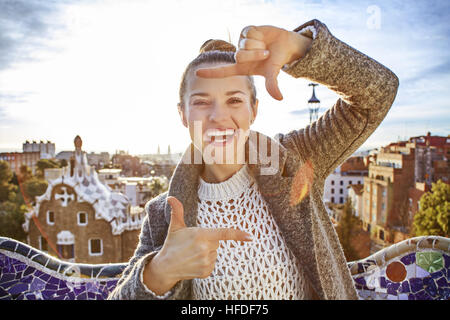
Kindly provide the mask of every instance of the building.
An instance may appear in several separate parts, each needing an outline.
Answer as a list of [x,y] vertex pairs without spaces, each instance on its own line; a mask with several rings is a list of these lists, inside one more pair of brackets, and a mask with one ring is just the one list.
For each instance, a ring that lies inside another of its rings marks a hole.
[[351,200],[355,214],[355,216],[359,218],[362,216],[363,208],[363,195],[364,185],[362,184],[352,184],[347,187],[348,189],[348,198]]
[[[98,170],[110,164],[110,156],[108,152],[104,152],[98,153],[90,152],[92,153],[86,153],[88,164]],[[61,151],[56,155],[56,159],[61,160],[65,160],[68,162],[72,159],[74,155],[74,151]]]
[[329,202],[335,204],[343,204],[348,196],[348,186],[356,184],[363,184],[364,178],[368,173],[367,160],[365,157],[358,156],[354,157],[350,157],[334,170],[335,171],[326,178],[324,184],[324,202]]
[[24,153],[16,152],[12,152],[0,153],[0,160],[3,160],[9,163],[10,167],[13,172],[19,172],[21,166],[24,165],[28,166],[32,171],[33,174],[35,174],[37,168],[36,164],[40,159],[41,153],[38,151],[34,152],[22,152]]
[[107,184],[112,190],[126,195],[132,206],[138,206],[143,207],[147,202],[158,194],[166,190],[167,190],[169,182],[166,176],[156,177],[124,177],[120,176],[121,169],[100,169],[98,175],[101,182]]
[[48,140],[45,144],[42,140],[38,143],[34,140],[31,144],[28,140],[23,144],[23,152],[26,153],[39,152],[40,154],[40,159],[50,159],[55,158],[55,144],[49,141]]
[[403,232],[407,222],[407,215],[406,206],[408,193],[407,190],[414,185],[414,172],[415,154],[414,149],[405,148],[404,142],[391,144],[381,149],[373,162],[369,164],[369,175],[364,180],[363,203],[363,213],[362,217],[364,229],[371,232],[374,252],[393,242],[393,238],[392,231],[397,230]]
[[426,182],[429,186],[433,182],[437,182],[439,179],[446,183],[450,183],[450,136],[445,137],[439,136],[433,136],[428,131],[427,135],[422,136],[412,137],[405,144],[405,148],[413,148],[415,152],[415,182]]
[[113,167],[122,169],[121,173],[124,176],[141,176],[149,174],[149,170],[148,166],[141,165],[141,161],[139,157],[133,156],[128,154],[123,151],[120,151],[113,155],[111,161]]
[[88,165],[86,155],[81,149],[82,141],[78,135],[75,139],[75,147],[74,158],[67,167],[61,169],[61,174],[56,178],[50,180],[46,192],[36,199],[36,205],[26,214],[24,228],[28,235],[28,241],[30,245],[54,255],[64,260],[82,263],[112,263],[128,261],[133,254],[138,242],[138,238],[145,213],[142,208],[131,206],[128,198],[122,194],[115,192],[107,185],[101,182],[94,168]]
[[92,153],[86,154],[87,158],[88,164],[98,170],[110,164],[110,156],[108,152],[104,152],[98,153],[90,152]]
[[138,156],[141,160],[143,164],[147,165],[150,171],[150,176],[164,176],[169,179],[170,179],[177,164],[181,159],[183,153],[171,153],[170,148],[169,144],[167,154],[161,154],[159,146],[158,147],[158,154],[147,154]]

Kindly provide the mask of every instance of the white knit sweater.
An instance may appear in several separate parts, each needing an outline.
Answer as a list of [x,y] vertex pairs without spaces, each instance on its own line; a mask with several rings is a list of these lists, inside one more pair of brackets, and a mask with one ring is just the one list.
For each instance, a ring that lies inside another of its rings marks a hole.
[[199,201],[197,223],[199,227],[210,228],[224,227],[238,228],[253,235],[253,242],[220,241],[217,260],[214,271],[207,279],[193,279],[193,293],[195,299],[209,300],[242,299],[309,299],[308,295],[305,278],[302,274],[295,257],[286,246],[279,229],[245,164],[240,170],[227,180],[220,183],[206,183],[201,177],[198,191]]

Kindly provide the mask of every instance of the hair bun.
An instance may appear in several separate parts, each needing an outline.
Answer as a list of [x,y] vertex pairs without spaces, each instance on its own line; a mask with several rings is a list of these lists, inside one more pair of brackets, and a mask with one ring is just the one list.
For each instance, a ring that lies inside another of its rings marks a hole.
[[236,47],[232,44],[223,40],[213,39],[209,39],[211,40],[208,40],[204,43],[203,44],[200,49],[200,53],[217,50],[217,51],[230,52],[236,52]]

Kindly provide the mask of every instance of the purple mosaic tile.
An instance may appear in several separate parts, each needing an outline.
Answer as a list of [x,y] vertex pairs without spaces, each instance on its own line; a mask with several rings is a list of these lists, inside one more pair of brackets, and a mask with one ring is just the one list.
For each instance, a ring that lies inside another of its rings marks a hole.
[[82,293],[75,298],[78,300],[87,300],[87,294],[88,293],[84,292]]
[[380,277],[380,287],[382,288],[386,288],[387,284],[386,279],[385,277]]
[[438,291],[439,296],[441,300],[449,300],[450,298],[450,288],[446,287],[448,288],[439,288]]
[[411,292],[409,283],[408,281],[404,281],[403,283],[402,281],[401,288],[401,292],[403,293],[407,293]]
[[366,284],[365,278],[363,277],[358,277],[360,278],[355,278],[354,281],[362,286],[365,286]]
[[432,297],[429,295],[423,290],[420,291],[415,294],[415,299],[418,300],[432,300]]
[[436,280],[436,284],[440,287],[444,287],[448,286],[448,282],[446,278],[444,277],[441,278]]
[[430,296],[435,297],[438,293],[438,289],[434,281],[431,281],[429,285],[426,285],[425,290]]
[[6,274],[2,274],[2,276],[0,278],[0,283],[2,283],[10,281],[15,279],[15,275],[10,273],[4,273]]
[[423,289],[423,282],[422,278],[411,278],[409,281],[411,289],[412,292],[415,293]]
[[401,258],[400,260],[403,264],[408,265],[414,263],[415,263],[416,259],[416,254],[414,253],[410,253],[412,254],[409,254]]
[[387,292],[388,294],[397,295],[398,293],[397,291],[400,286],[400,283],[389,282],[387,285]]
[[19,294],[23,292],[28,290],[29,288],[28,284],[20,283],[19,283],[15,285],[8,290],[10,294]]
[[40,291],[44,289],[45,287],[45,282],[42,280],[38,278],[34,278],[30,286],[30,291]]
[[438,278],[442,277],[444,274],[443,270],[439,270],[441,271],[435,272],[430,274],[431,278],[437,279]]
[[443,256],[445,264],[445,268],[449,269],[450,267],[450,255],[448,255],[444,253]]

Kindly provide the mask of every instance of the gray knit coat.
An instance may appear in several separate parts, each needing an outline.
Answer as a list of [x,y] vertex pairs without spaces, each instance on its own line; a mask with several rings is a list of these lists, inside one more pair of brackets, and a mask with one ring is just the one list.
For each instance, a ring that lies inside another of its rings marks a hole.
[[[279,227],[286,244],[290,249],[305,272],[307,280],[319,299],[358,299],[357,293],[335,230],[326,211],[323,201],[324,180],[339,165],[356,151],[378,127],[387,114],[396,96],[399,81],[395,74],[379,63],[334,37],[323,23],[313,19],[293,31],[299,31],[310,25],[315,27],[317,34],[305,56],[283,70],[295,78],[304,78],[326,86],[342,97],[316,121],[302,129],[278,135],[273,139],[254,131],[249,132],[251,136],[266,139],[278,149],[276,172],[268,174],[263,170],[272,164],[258,159],[247,164],[270,211]],[[145,206],[146,217],[143,223],[138,245],[134,254],[113,292],[109,295],[108,299],[162,299],[144,288],[141,277],[143,268],[161,248],[166,237],[170,218],[170,207],[166,201],[167,196],[174,196],[183,203],[186,226],[191,227],[196,226],[199,175],[203,164],[195,164],[197,149],[190,144],[173,174],[168,191],[149,201]],[[163,299],[192,299],[192,280],[179,281]],[[245,146],[247,159],[252,152],[259,152],[260,144],[249,138]],[[271,146],[263,149],[270,151]],[[304,34],[311,37],[310,33]]]

